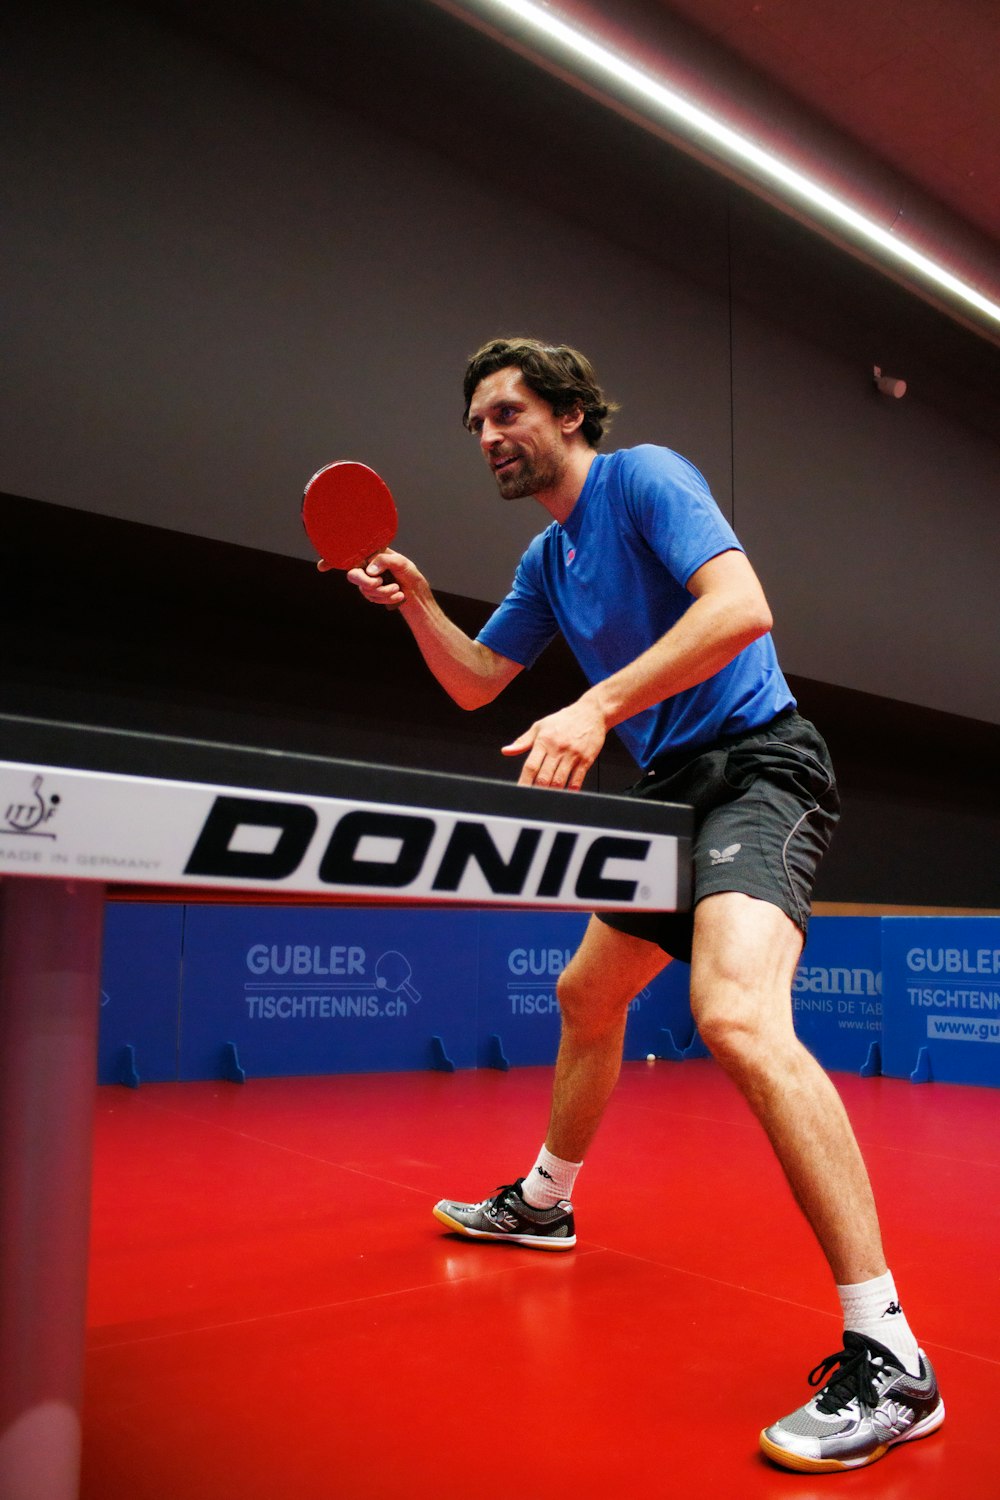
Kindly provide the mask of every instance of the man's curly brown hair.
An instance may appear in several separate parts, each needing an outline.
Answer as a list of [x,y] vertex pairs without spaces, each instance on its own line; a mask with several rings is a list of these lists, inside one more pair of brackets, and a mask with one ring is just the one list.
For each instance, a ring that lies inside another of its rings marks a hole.
[[530,337],[494,338],[482,346],[470,359],[463,381],[465,404],[463,422],[467,427],[470,406],[474,392],[482,380],[501,369],[512,367],[519,369],[526,385],[551,406],[555,415],[560,416],[578,409],[583,413],[582,433],[589,445],[596,449],[610,425],[611,414],[620,408],[606,397],[600,387],[590,361],[578,351],[567,345],[551,345]]

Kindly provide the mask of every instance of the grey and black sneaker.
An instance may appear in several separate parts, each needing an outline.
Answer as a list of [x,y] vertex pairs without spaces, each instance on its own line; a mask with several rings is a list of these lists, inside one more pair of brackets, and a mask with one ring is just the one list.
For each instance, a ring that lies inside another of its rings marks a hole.
[[944,1422],[945,1410],[932,1366],[921,1350],[921,1370],[918,1378],[907,1373],[893,1354],[878,1342],[852,1331],[845,1332],[843,1349],[820,1363],[809,1375],[810,1384],[823,1389],[803,1406],[761,1432],[760,1445],[766,1456],[784,1467],[801,1472],[832,1471],[866,1466],[878,1460],[894,1445],[931,1434]]
[[526,1202],[521,1193],[523,1178],[518,1178],[515,1183],[498,1188],[493,1196],[478,1203],[464,1203],[441,1199],[433,1209],[435,1217],[453,1231],[469,1237],[508,1242],[545,1250],[567,1250],[575,1246],[576,1239],[572,1204],[564,1199],[552,1208],[536,1208]]

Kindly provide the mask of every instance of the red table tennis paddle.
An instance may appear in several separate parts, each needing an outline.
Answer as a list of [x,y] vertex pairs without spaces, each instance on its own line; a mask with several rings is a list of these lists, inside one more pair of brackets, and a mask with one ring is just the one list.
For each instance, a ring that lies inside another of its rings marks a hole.
[[339,460],[320,469],[306,484],[301,509],[303,524],[311,542],[327,566],[345,571],[365,564],[394,540],[398,523],[397,511],[391,492],[377,473],[363,463]]

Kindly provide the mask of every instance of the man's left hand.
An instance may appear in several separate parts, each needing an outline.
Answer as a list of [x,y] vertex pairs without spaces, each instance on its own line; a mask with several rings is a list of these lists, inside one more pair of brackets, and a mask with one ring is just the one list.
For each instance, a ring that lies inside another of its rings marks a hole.
[[509,756],[528,754],[519,778],[519,784],[551,788],[580,789],[587,773],[603,747],[607,733],[603,713],[592,703],[582,699],[536,722],[514,741],[502,748],[502,753]]

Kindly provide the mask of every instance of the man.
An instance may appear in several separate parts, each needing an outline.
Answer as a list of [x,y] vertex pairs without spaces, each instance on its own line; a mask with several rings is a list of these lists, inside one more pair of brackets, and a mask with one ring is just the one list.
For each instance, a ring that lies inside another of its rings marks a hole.
[[814,875],[839,813],[827,748],[813,726],[799,716],[773,650],[770,611],[755,572],[697,470],[670,450],[648,446],[602,455],[597,451],[610,410],[587,359],[571,348],[518,339],[492,341],[475,354],[465,374],[465,418],[505,500],[533,497],[552,519],[523,556],[510,593],[474,641],[445,616],[414,562],[390,548],[348,576],[370,602],[399,609],[432,672],[457,703],[468,710],[490,701],[561,631],[592,685],[576,700],[530,726],[503,753],[524,758],[521,784],[578,789],[614,727],[644,772],[634,793],[695,806],[693,913],[595,915],[558,985],[562,1024],[548,1133],[532,1170],[479,1203],[440,1202],[434,1214],[459,1235],[557,1250],[575,1245],[572,1186],[619,1075],[628,1003],[674,957],[691,963],[691,1007],[702,1039],[745,1096],[764,1129],[833,1272],[844,1313],[844,1348],[818,1365],[810,1380],[827,1382],[807,1404],[760,1434],[766,1455],[794,1470],[825,1470],[865,1466],[896,1443],[932,1432],[945,1417],[934,1374],[909,1328],[886,1265],[870,1183],[843,1106],[829,1079],[793,1034],[791,985],[806,930]]

